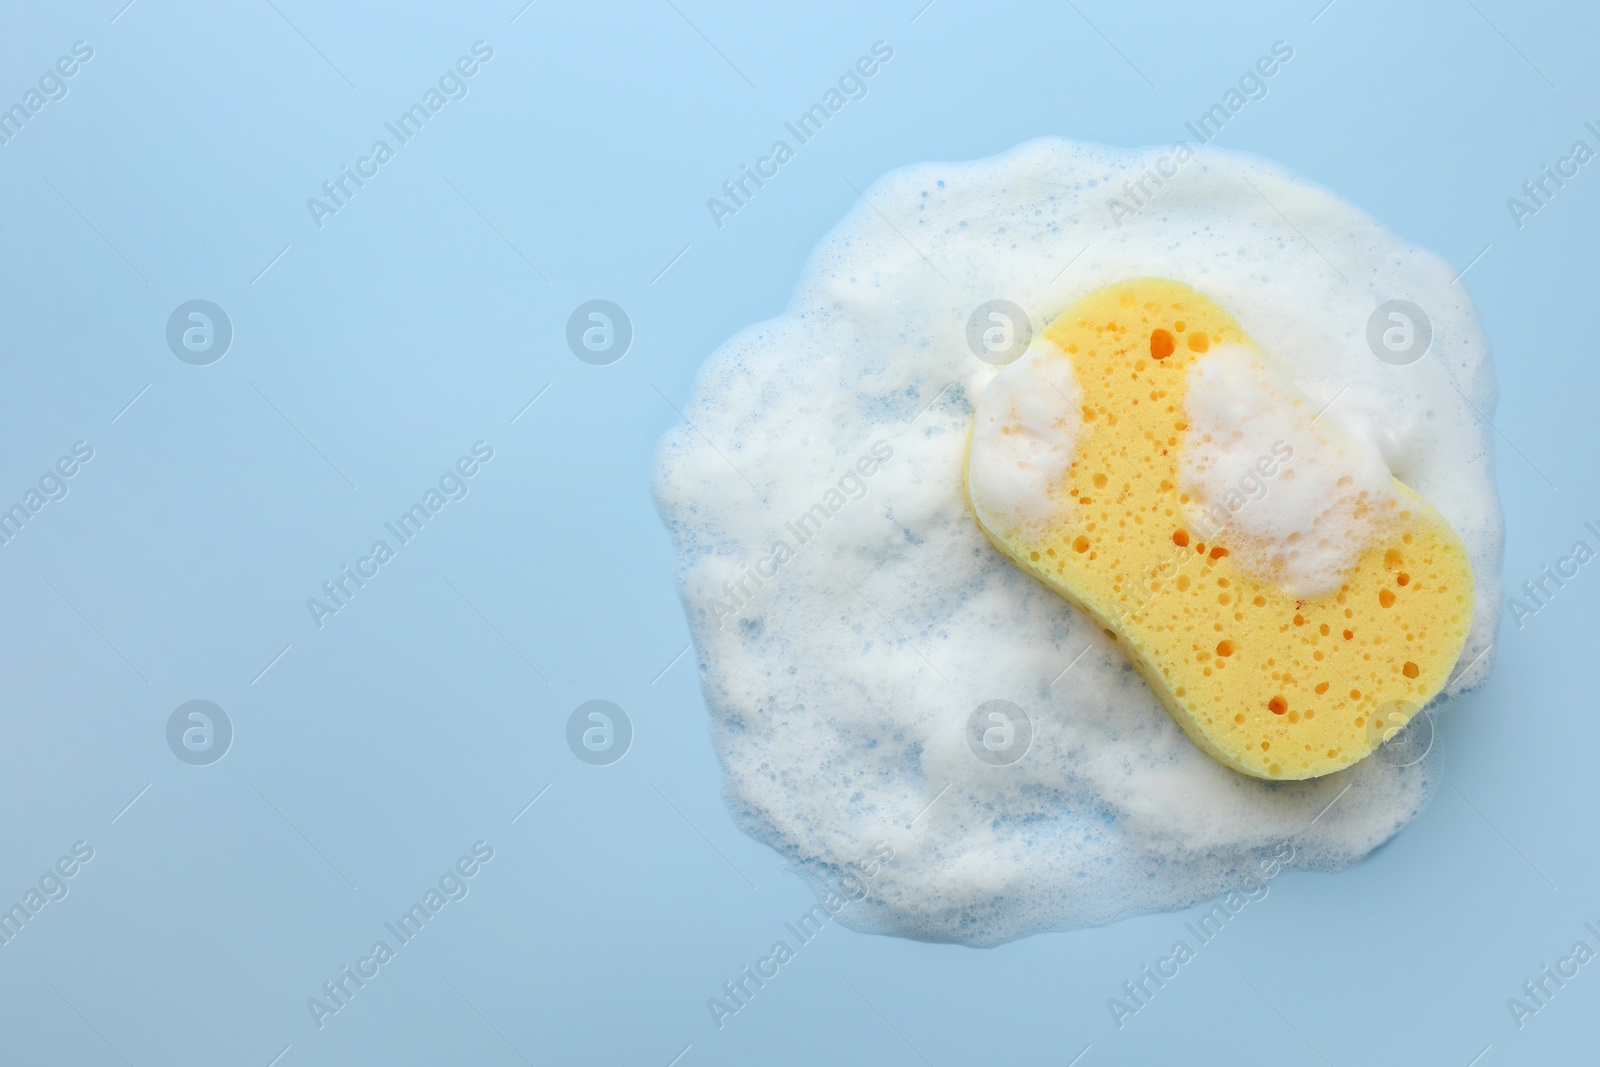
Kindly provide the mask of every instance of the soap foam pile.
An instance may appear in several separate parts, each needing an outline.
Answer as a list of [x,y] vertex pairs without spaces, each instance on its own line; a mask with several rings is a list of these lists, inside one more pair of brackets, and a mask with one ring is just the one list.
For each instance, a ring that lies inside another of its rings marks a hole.
[[1381,540],[1401,504],[1379,446],[1372,440],[1343,432],[1335,419],[1323,419],[1244,347],[1232,346],[1194,364],[1189,373],[1183,487],[1195,495],[1194,518],[1215,517],[1208,528],[1229,530],[1229,543],[1253,572],[1299,595],[1312,596],[1335,591],[1365,549]]
[[973,426],[973,459],[967,473],[974,496],[1000,506],[1007,514],[984,517],[1001,528],[1042,522],[1057,514],[1061,503],[1056,497],[1072,463],[1076,438],[1081,429],[1081,393],[1065,360],[1043,358],[1032,348],[1011,366],[1014,372],[997,376],[985,391],[989,409],[978,413]]
[[[1444,263],[1399,241],[1353,207],[1266,162],[1207,149],[1139,217],[1113,225],[1104,200],[1157,156],[1047,138],[985,162],[912,166],[883,178],[815,251],[786,314],[741,332],[707,360],[681,425],[663,439],[657,467],[658,504],[680,550],[680,586],[695,639],[729,802],[745,829],[783,853],[818,887],[890,843],[896,858],[863,882],[867,897],[838,916],[856,929],[979,945],[1183,906],[1216,895],[1289,840],[1298,866],[1333,871],[1355,862],[1414,818],[1438,777],[1437,755],[1403,768],[1374,757],[1319,780],[1271,783],[1235,774],[1196,749],[1101,630],[993,550],[965,505],[961,466],[974,402],[997,373],[966,346],[966,318],[983,302],[1003,297],[1026,309],[1036,330],[1085,294],[1121,279],[1160,274],[1199,288],[1228,308],[1315,411],[1344,391],[1315,425],[1328,435],[1307,449],[1312,483],[1322,462],[1354,475],[1354,490],[1382,471],[1345,466],[1340,447],[1376,455],[1450,521],[1469,551],[1478,582],[1474,626],[1448,697],[1485,679],[1499,600],[1500,516],[1483,413],[1495,402],[1488,353],[1471,306]],[[1036,468],[973,473],[1011,480],[1007,501],[1025,521],[1041,477],[1068,460],[1045,431],[1074,417],[1060,397],[1017,396],[1011,410],[1030,431]],[[1389,298],[1411,299],[1432,317],[1432,349],[1420,362],[1399,368],[1377,360],[1364,341],[1368,316]],[[1019,761],[1001,766],[974,755],[973,711],[993,700],[1012,701],[1032,722],[1031,746]],[[1222,398],[1209,406],[1215,452],[1196,477],[1225,479],[1271,428],[1240,426]],[[1234,516],[1267,544],[1274,536],[1267,500]],[[1313,536],[1296,562],[1314,579],[1326,548]]]

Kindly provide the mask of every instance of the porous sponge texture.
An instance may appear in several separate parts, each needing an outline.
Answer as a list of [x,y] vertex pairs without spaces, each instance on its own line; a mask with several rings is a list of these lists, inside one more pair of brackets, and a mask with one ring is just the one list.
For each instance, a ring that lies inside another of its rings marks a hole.
[[[984,529],[991,542],[1017,565],[1095,618],[1125,652],[1191,739],[1212,757],[1243,774],[1270,779],[1307,779],[1343,769],[1368,754],[1442,689],[1465,643],[1472,617],[1474,581],[1464,547],[1442,516],[1396,480],[1400,506],[1383,542],[1366,548],[1337,591],[1305,599],[1246,569],[1229,551],[1227,531],[1209,543],[1186,525],[1188,497],[1178,483],[1189,367],[1221,344],[1255,345],[1225,309],[1188,285],[1147,277],[1099,290],[1056,318],[1045,330],[1041,358],[1068,359],[1081,392],[1082,427],[1052,522],[1013,529]],[[973,499],[974,515],[993,512]]]

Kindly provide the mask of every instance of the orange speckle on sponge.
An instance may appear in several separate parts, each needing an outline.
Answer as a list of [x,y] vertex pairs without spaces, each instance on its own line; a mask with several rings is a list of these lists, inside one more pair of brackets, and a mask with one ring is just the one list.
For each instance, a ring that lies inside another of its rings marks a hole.
[[1155,360],[1163,360],[1172,354],[1175,349],[1175,341],[1172,333],[1165,329],[1157,328],[1150,334],[1150,353]]

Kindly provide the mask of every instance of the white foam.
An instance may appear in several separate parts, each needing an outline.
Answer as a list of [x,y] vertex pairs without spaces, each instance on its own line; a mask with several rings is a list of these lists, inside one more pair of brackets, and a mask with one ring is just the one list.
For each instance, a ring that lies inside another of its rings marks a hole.
[[1049,340],[1037,339],[1023,356],[1002,370],[985,389],[973,424],[968,477],[974,502],[983,501],[985,523],[993,530],[1005,531],[1047,522],[1056,516],[1062,503],[1057,497],[1070,467],[1081,427],[1081,394],[1068,362]]
[[[980,532],[965,502],[962,464],[974,400],[997,376],[966,347],[965,320],[983,302],[1006,298],[1027,310],[1036,329],[1081,297],[1116,280],[1159,274],[1196,286],[1230,310],[1298,391],[1350,433],[1374,441],[1393,473],[1441,511],[1466,544],[1477,578],[1476,614],[1462,662],[1479,657],[1493,636],[1499,601],[1500,519],[1484,422],[1494,403],[1488,352],[1469,301],[1441,260],[1401,242],[1352,206],[1268,163],[1207,148],[1136,218],[1113,224],[1105,200],[1159,157],[1049,138],[978,163],[921,165],[887,175],[813,253],[786,313],[739,333],[706,361],[681,425],[663,439],[657,466],[657,501],[679,549],[680,578],[731,808],[744,826],[817,880],[870,857],[881,839],[896,852],[839,920],[860,929],[979,944],[1181,906],[1214,895],[1289,838],[1299,866],[1333,870],[1356,861],[1415,817],[1438,774],[1435,757],[1402,769],[1372,758],[1322,780],[1276,784],[1236,775],[1197,750],[1097,626],[999,555]],[[1364,338],[1372,309],[1393,297],[1418,303],[1432,319],[1432,350],[1402,368],[1375,359]],[[1027,756],[1007,767],[976,759],[965,740],[969,715],[995,698],[1019,704],[1035,726]],[[866,483],[869,489],[801,543],[789,527],[881,439],[894,453]],[[790,551],[774,576],[741,583],[782,541]],[[1493,657],[1484,654],[1450,690],[1481,682]]]
[[1274,374],[1258,355],[1239,345],[1221,346],[1192,363],[1187,378],[1187,416],[1179,483],[1194,496],[1190,520],[1209,528],[1208,539],[1225,529],[1225,541],[1245,568],[1299,595],[1313,596],[1335,590],[1365,550],[1384,539],[1401,503],[1382,453],[1374,441],[1341,430],[1335,414],[1314,411],[1293,385]]

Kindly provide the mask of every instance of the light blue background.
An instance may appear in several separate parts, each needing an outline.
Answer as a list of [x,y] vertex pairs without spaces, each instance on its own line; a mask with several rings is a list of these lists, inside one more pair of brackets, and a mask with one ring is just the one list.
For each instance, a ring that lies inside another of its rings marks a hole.
[[[1520,631],[1505,618],[1493,680],[1444,718],[1447,784],[1414,826],[1348,873],[1283,876],[1119,1033],[1105,1001],[1180,936],[1185,915],[1161,915],[979,951],[827,930],[719,1032],[704,1004],[812,902],[773,852],[739,833],[723,804],[688,638],[649,484],[653,450],[707,353],[735,331],[783,308],[808,251],[872,180],[903,163],[987,156],[1044,133],[1130,146],[1169,142],[1279,38],[1296,56],[1217,142],[1281,160],[1457,266],[1478,305],[1498,363],[1498,476],[1508,524],[1505,578],[1520,587],[1597,520],[1594,295],[1600,164],[1591,164],[1519,232],[1504,202],[1600,118],[1599,15],[1580,3],[1333,4],[1174,4],[816,3],[764,11],[706,0],[369,5],[252,0],[227,5],[111,0],[89,4],[7,2],[0,14],[0,104],[10,105],[77,39],[95,56],[0,155],[0,499],[9,504],[79,438],[96,456],[0,555],[4,732],[0,737],[0,903],[13,901],[80,838],[96,856],[0,955],[0,1061],[22,1064],[643,1064],[964,1064],[1327,1063],[1587,1063],[1600,1030],[1600,963],[1590,965],[1519,1033],[1505,1002],[1600,919],[1593,647],[1600,578],[1586,570]],[[896,51],[869,88],[720,231],[703,202],[880,38]],[[434,522],[319,632],[304,603],[479,438],[496,456]],[[455,902],[319,1032],[304,1003],[480,838],[497,853]],[[469,87],[319,232],[304,203],[480,38],[496,51]],[[563,742],[567,714],[596,696],[624,706],[637,732],[631,753],[609,768],[580,764]],[[570,310],[596,296],[626,307],[637,333],[626,359],[605,368],[580,363],[562,339]],[[226,308],[237,336],[221,363],[189,367],[165,347],[167,315],[196,296]],[[237,736],[221,763],[191,768],[165,747],[167,715],[194,697],[225,707]]]

